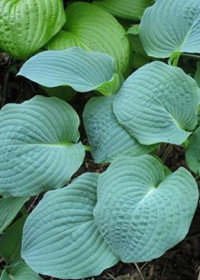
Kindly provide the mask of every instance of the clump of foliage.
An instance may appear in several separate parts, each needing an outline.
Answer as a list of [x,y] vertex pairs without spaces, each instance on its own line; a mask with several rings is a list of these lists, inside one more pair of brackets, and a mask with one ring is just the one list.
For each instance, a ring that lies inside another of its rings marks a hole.
[[[133,12],[129,9],[131,0],[118,1],[106,0],[100,1],[96,0],[91,4],[79,2],[70,4],[66,9],[67,21],[59,27],[57,35],[31,50],[24,58],[29,56],[45,44],[47,51],[41,52],[32,57],[23,65],[18,74],[45,87],[53,89],[69,87],[80,94],[91,90],[94,95],[85,106],[83,113],[83,121],[90,146],[84,146],[79,140],[79,117],[70,104],[55,97],[37,96],[21,104],[6,104],[0,113],[0,192],[3,197],[0,201],[0,233],[4,232],[0,245],[0,253],[7,263],[0,280],[21,279],[41,279],[40,274],[69,279],[76,279],[98,275],[104,270],[114,265],[119,261],[128,262],[145,262],[159,257],[183,239],[187,234],[199,200],[198,186],[193,174],[200,174],[200,154],[199,143],[200,139],[199,116],[200,94],[198,69],[194,79],[177,66],[183,54],[200,52],[198,27],[200,14],[200,2],[195,0],[158,0],[150,7],[150,1],[135,1]],[[188,168],[181,167],[173,173],[167,168],[157,152],[162,144],[167,145],[167,150],[173,145],[179,145],[186,148],[186,160]],[[85,173],[71,181],[72,177],[83,163],[86,151],[91,151],[95,163],[111,163],[103,174],[94,173]],[[47,191],[39,203],[30,214],[23,205],[33,196],[40,194]],[[140,25],[129,26],[127,33],[114,16],[131,20],[141,19]],[[130,65],[134,65],[132,56],[142,58],[141,67],[130,74]],[[12,223],[12,222],[20,210],[23,217]],[[15,57],[22,59],[1,44],[2,47]],[[8,242],[13,236],[14,231],[16,236],[8,247]],[[122,10],[120,2],[125,2]],[[29,1],[22,1],[23,6]]]

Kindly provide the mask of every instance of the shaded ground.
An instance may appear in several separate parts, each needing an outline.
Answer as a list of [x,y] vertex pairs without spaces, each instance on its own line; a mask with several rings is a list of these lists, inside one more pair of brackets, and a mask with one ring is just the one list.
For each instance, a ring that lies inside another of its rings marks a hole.
[[[200,280],[199,272],[200,262],[200,211],[198,210],[195,215],[188,235],[185,240],[169,251],[163,256],[153,261],[136,265],[120,263],[113,267],[105,271],[99,277],[88,278],[91,280],[167,280]],[[0,54],[0,107],[5,104],[11,102],[20,103],[32,97],[37,94],[44,94],[40,88],[28,81],[22,78],[17,78],[16,75],[21,65],[19,63],[9,60],[6,54]],[[184,159],[184,149],[174,146],[167,158],[165,163],[173,171],[182,166],[186,167]],[[106,167],[106,165],[96,165],[91,158],[90,154],[88,154],[85,162],[76,175],[77,176],[85,172],[102,172]],[[89,94],[79,94],[72,100],[71,104],[81,116],[84,105],[90,96]],[[83,127],[81,126],[82,141],[87,143]],[[36,205],[41,196],[35,201],[35,202],[32,208]],[[44,277],[44,279],[51,280],[56,278]],[[28,206],[34,201],[34,197]],[[164,149],[160,154],[164,153]]]

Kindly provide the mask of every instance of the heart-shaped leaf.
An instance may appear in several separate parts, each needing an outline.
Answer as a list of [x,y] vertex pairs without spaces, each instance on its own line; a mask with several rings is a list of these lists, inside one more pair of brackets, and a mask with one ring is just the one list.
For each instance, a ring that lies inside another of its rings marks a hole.
[[200,35],[199,31],[200,25],[200,8],[199,1],[195,0],[157,0],[153,6],[147,9],[143,15],[140,27],[140,36],[144,47],[148,55],[150,56],[162,58],[170,57],[174,53],[188,52],[189,53],[200,53]]
[[65,24],[66,18],[63,6],[63,0],[22,0],[18,1],[14,0],[0,0],[0,48],[1,48],[15,58],[25,60],[48,42],[61,28]]
[[77,143],[79,138],[78,125],[79,127],[79,117],[71,106],[63,101],[53,97],[49,98],[40,96],[37,96],[32,99],[21,104],[9,104],[4,106],[0,114],[0,193],[17,196],[35,195],[45,190],[59,188],[66,184],[71,177],[78,169],[84,160],[85,152],[81,143]]
[[73,181],[69,186],[59,190],[48,192],[43,199],[30,215],[25,223],[22,248],[22,256],[29,265],[37,272],[59,278],[76,279],[98,275],[105,269],[117,263],[119,259],[112,252],[100,234],[98,229],[94,221],[93,210],[96,204],[96,194],[98,174],[92,173],[86,173]]
[[153,146],[146,146],[142,145],[135,139],[120,125],[115,116],[112,109],[113,101],[114,97],[95,97],[90,99],[85,108],[83,114],[84,124],[90,145],[92,149],[92,155],[96,163],[106,163],[110,162],[117,157],[124,155],[140,156],[149,152],[155,149],[155,145]]
[[151,0],[123,0],[123,4],[121,0],[95,0],[94,3],[98,5],[100,7],[106,10],[111,13],[115,16],[120,18],[132,20],[136,20],[141,19],[143,13],[146,8],[151,5]]
[[194,172],[200,174],[200,127],[199,127],[192,136],[190,140],[189,144],[186,151],[186,161],[190,169]]
[[135,72],[125,81],[118,94],[115,95],[115,99],[113,105],[114,112],[120,124],[134,137],[141,143],[145,145],[149,145],[161,142],[165,142],[178,145],[183,143],[195,128],[197,121],[197,109],[200,102],[200,90],[196,82],[189,76],[184,73],[180,68],[168,65],[161,62],[154,62],[144,66]]
[[142,262],[151,260],[160,256],[183,239],[186,235],[189,229],[198,201],[198,187],[192,175],[185,169],[181,167],[175,172],[169,176],[165,176],[164,168],[161,163],[149,155],[145,155],[137,158],[126,157],[122,157],[113,162],[106,172],[100,175],[98,183],[98,201],[94,211],[95,220],[101,233],[107,242],[116,254],[120,256],[121,260],[125,262]]
[[0,199],[0,233],[2,233],[13,220],[20,210],[24,204],[29,198],[30,197],[23,197],[19,198],[11,197],[8,197]]
[[66,11],[66,15],[67,19],[64,29],[66,32],[62,31],[49,42],[47,46],[48,49],[65,49],[73,46],[77,46],[91,51],[97,52],[101,52],[106,53],[112,56],[115,60],[116,66],[118,71],[122,73],[126,72],[129,65],[130,59],[130,45],[124,29],[113,16],[104,10],[93,4],[81,2],[77,2],[72,4],[67,7]]
[[64,51],[48,51],[37,54],[25,63],[18,74],[49,88],[54,87],[68,85],[72,87],[75,91],[84,92],[94,90],[98,91],[105,95],[109,95],[118,91],[123,80],[121,75],[115,69],[114,62],[112,58],[108,55],[100,53],[92,53],[76,47],[75,48],[71,48]]

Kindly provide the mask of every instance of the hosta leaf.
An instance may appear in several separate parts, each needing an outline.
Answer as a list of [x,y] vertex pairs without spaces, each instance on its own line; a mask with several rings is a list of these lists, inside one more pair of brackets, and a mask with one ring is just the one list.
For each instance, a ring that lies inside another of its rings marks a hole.
[[136,20],[141,19],[143,13],[146,8],[151,5],[152,0],[122,0],[124,1],[118,0],[95,0],[94,3],[96,4],[100,7],[106,10],[114,15],[114,16],[125,19]]
[[148,55],[150,56],[162,58],[170,57],[174,53],[188,52],[189,53],[200,53],[200,35],[199,31],[200,25],[200,9],[199,0],[157,0],[154,5],[146,10],[142,19],[140,27],[140,36],[144,47]]
[[1,0],[0,3],[0,48],[8,52],[12,56],[18,59],[26,59],[38,50],[48,42],[61,28],[64,24],[66,20],[63,4],[63,0],[23,0],[19,1],[13,0]]
[[121,85],[121,77],[115,69],[113,58],[105,54],[88,52],[79,48],[71,48],[64,51],[48,51],[37,54],[25,63],[18,74],[49,88],[54,87],[68,85],[77,91],[84,92],[95,90],[107,95],[117,91]]
[[48,43],[47,48],[50,49],[65,49],[73,46],[77,46],[82,48],[96,52],[101,52],[106,53],[112,56],[115,60],[116,66],[118,71],[122,73],[126,72],[129,64],[130,54],[130,47],[129,42],[124,29],[112,15],[97,6],[96,5],[82,2],[78,2],[72,4],[67,7],[66,12],[67,21],[64,27],[65,32],[62,31]]
[[186,155],[186,161],[190,169],[194,172],[200,174],[200,128],[198,128],[192,136],[190,140],[189,144],[187,148]]
[[4,107],[0,114],[0,193],[18,196],[34,195],[45,190],[59,188],[63,186],[79,168],[83,161],[85,154],[84,149],[81,143],[77,143],[79,138],[78,125],[79,127],[79,120],[78,116],[71,106],[63,101],[53,97],[49,98],[40,96],[37,96],[32,99],[21,104],[9,104]]
[[194,78],[200,88],[200,63],[198,60],[197,64],[197,68]]
[[20,210],[24,204],[29,198],[30,197],[23,197],[19,198],[11,197],[8,197],[0,199],[0,233],[2,233],[13,220]]
[[164,168],[161,163],[149,155],[145,155],[137,158],[126,157],[122,157],[113,162],[106,172],[101,175],[98,182],[98,201],[94,211],[95,220],[100,231],[115,253],[119,255],[122,261],[127,262],[142,262],[151,260],[160,256],[183,239],[186,235],[189,229],[198,201],[198,187],[192,175],[185,169],[181,167],[177,171],[170,175],[165,177]]
[[4,269],[1,275],[1,276],[0,280],[12,280],[9,276],[9,275],[6,269]]
[[103,162],[110,162],[117,157],[123,155],[127,155],[138,156],[149,152],[155,148],[154,146],[146,146],[142,145],[136,140],[132,137],[129,134],[119,123],[114,115],[112,107],[113,103],[113,97],[95,97],[90,99],[85,108],[83,114],[84,124],[88,138],[90,144],[92,149],[92,155],[96,162],[100,163]]
[[23,228],[26,217],[22,217],[22,218],[18,220],[9,227],[4,233],[0,242],[0,255],[5,259],[8,264],[12,264],[18,262],[21,258],[20,253],[21,249],[22,235]]
[[60,190],[48,192],[43,199],[30,215],[25,223],[22,248],[22,256],[29,265],[36,271],[40,273],[60,278],[75,279],[98,275],[105,269],[117,263],[118,259],[109,248],[103,238],[100,234],[94,221],[93,214],[93,210],[96,203],[96,192],[98,175],[94,173],[85,173],[66,187]]
[[9,269],[3,271],[5,279],[3,276],[1,280],[13,280],[11,279],[18,280],[43,280],[40,276],[29,267],[28,267],[26,263],[23,262],[16,265],[9,271]]
[[161,142],[165,142],[178,145],[184,142],[194,129],[197,123],[197,108],[200,101],[200,90],[195,82],[191,77],[187,75],[179,68],[167,65],[161,62],[154,62],[144,66],[132,74],[126,81],[115,98],[113,106],[115,115],[120,123],[126,130],[142,144],[148,145]]

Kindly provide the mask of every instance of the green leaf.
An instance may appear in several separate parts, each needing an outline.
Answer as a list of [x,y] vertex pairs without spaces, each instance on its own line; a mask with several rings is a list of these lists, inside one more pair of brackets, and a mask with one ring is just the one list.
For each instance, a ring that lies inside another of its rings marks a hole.
[[7,52],[12,56],[18,59],[25,60],[47,43],[61,28],[64,24],[66,20],[62,0],[36,0],[32,1],[26,0],[19,1],[13,0],[0,0],[0,48]]
[[68,101],[67,102],[72,100],[76,94],[76,93],[72,88],[68,87],[59,86],[59,87],[48,88],[46,87],[42,87],[42,89],[46,92],[48,96],[54,96],[64,101]]
[[156,146],[146,146],[142,145],[133,138],[129,134],[119,123],[114,115],[112,107],[113,103],[113,97],[95,97],[90,99],[85,108],[83,114],[84,124],[90,145],[92,149],[92,155],[96,163],[107,163],[120,156],[124,155],[137,156],[145,154],[153,150]]
[[169,176],[165,176],[165,171],[162,164],[154,158],[148,155],[136,158],[126,157],[122,157],[113,162],[106,172],[100,175],[98,183],[98,201],[94,211],[95,220],[101,233],[109,245],[117,255],[119,255],[123,262],[145,262],[161,256],[167,250],[174,246],[184,238],[188,232],[198,201],[198,187],[192,175],[185,169],[181,167],[175,172]]
[[0,114],[0,193],[16,196],[20,196],[35,195],[46,190],[60,188],[64,186],[70,179],[73,174],[78,170],[84,159],[85,153],[83,146],[80,142],[78,144],[79,134],[78,130],[79,122],[79,117],[72,107],[68,104],[54,97],[49,98],[41,96],[37,96],[32,99],[21,104],[9,104],[4,106]]
[[132,74],[125,82],[116,96],[113,105],[114,112],[120,124],[134,137],[142,144],[147,145],[163,142],[180,145],[184,142],[195,128],[197,121],[197,109],[200,102],[200,90],[197,84],[191,77],[187,75],[179,68],[167,65],[161,62],[154,62],[144,66]]
[[12,264],[17,262],[21,259],[20,250],[21,252],[22,233],[24,224],[26,217],[23,217],[9,227],[5,232],[0,242],[0,255],[5,259],[8,264]]
[[123,0],[123,2],[120,0],[95,0],[94,3],[96,4],[100,7],[106,10],[111,13],[115,16],[120,18],[132,20],[136,20],[141,19],[143,13],[146,8],[151,5],[152,0]]
[[65,32],[61,31],[61,33],[54,37],[47,45],[47,49],[65,49],[73,46],[77,46],[82,48],[88,50],[95,52],[101,52],[106,53],[114,58],[116,65],[117,70],[122,73],[125,73],[129,65],[130,55],[130,45],[125,30],[113,16],[109,13],[104,10],[93,4],[81,2],[77,2],[72,4],[67,7],[66,12],[67,21],[64,27]]
[[0,279],[2,280],[12,280],[10,279],[19,280],[43,280],[42,278],[29,267],[28,267],[26,263],[23,262],[16,265],[9,271],[8,269],[6,270],[4,270],[5,278]]
[[115,69],[113,58],[105,54],[88,52],[79,48],[71,48],[64,51],[48,51],[37,54],[25,63],[18,74],[49,88],[54,87],[67,85],[71,86],[75,91],[84,92],[95,90],[107,95],[114,93],[120,88],[122,79],[120,73],[119,75]]
[[186,154],[186,160],[187,164],[191,170],[195,173],[196,173],[200,174],[200,126],[191,137],[190,140],[190,141],[187,147]]
[[105,269],[117,263],[119,259],[112,252],[100,234],[94,221],[93,214],[93,210],[96,204],[96,193],[98,174],[92,173],[86,173],[73,181],[69,186],[59,190],[48,192],[43,199],[30,215],[25,223],[22,248],[22,256],[29,265],[37,272],[59,278],[76,279],[98,275]]
[[1,276],[0,280],[12,280],[9,276],[9,275],[6,269],[4,269],[1,275]]
[[199,31],[200,25],[200,12],[199,1],[193,0],[157,0],[154,5],[146,10],[142,18],[140,29],[140,35],[144,48],[149,56],[161,58],[165,58],[169,57],[174,53],[180,53],[184,52],[193,53],[200,53],[200,35]]
[[196,65],[197,65],[197,68],[194,78],[200,88],[200,61],[198,61]]
[[1,208],[0,215],[0,233],[2,233],[10,224],[16,216],[26,201],[28,201],[29,197],[23,197],[19,198],[11,197],[8,197],[0,199],[0,210]]

